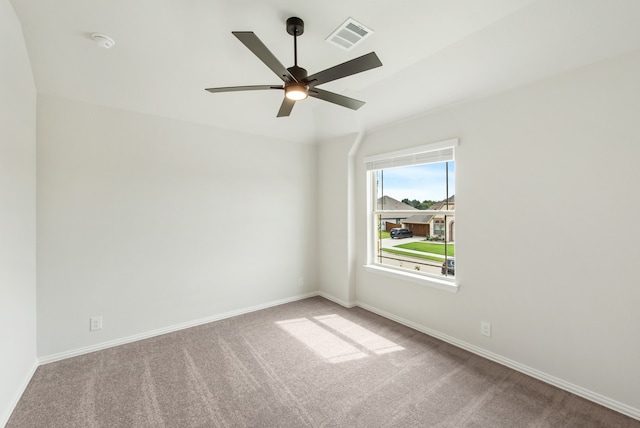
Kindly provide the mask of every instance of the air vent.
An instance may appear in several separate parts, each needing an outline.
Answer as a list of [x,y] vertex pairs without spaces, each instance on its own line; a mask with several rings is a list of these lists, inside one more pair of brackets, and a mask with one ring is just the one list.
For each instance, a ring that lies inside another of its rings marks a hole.
[[346,50],[350,50],[355,46],[362,42],[366,38],[371,35],[373,31],[351,18],[348,18],[345,22],[336,29],[326,40]]

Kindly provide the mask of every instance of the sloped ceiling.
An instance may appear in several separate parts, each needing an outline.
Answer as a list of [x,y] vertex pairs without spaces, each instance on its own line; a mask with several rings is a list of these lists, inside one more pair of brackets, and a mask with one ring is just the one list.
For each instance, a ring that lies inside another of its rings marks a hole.
[[[309,143],[356,131],[367,130],[453,103],[483,96],[640,48],[640,0],[405,0],[383,1],[359,0],[326,0],[319,2],[296,0],[65,0],[11,0],[23,27],[38,92],[78,100],[303,143]],[[357,112],[312,98],[297,103],[290,117],[275,118],[283,96],[281,91],[240,92],[212,94],[203,90],[208,87],[277,84],[281,81],[232,35],[231,31],[253,31],[286,67],[293,65],[293,39],[285,30],[285,20],[292,15],[305,20],[305,33],[298,40],[298,63],[311,74],[375,50],[384,66],[320,86],[326,89],[368,102]],[[324,40],[349,16],[375,31],[362,44],[347,52]],[[111,50],[100,49],[90,37],[95,32],[107,34],[117,42]]]

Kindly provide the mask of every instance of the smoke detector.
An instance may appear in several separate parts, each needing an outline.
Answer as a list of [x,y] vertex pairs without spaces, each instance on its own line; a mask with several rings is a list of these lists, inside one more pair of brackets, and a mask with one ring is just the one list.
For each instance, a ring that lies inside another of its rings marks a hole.
[[92,39],[101,47],[107,49],[109,49],[115,45],[115,41],[109,37],[105,35],[97,33],[93,33],[95,34],[92,34]]
[[352,18],[348,18],[345,22],[338,27],[326,40],[331,43],[340,47],[348,51],[360,43],[366,38],[373,34],[373,31]]

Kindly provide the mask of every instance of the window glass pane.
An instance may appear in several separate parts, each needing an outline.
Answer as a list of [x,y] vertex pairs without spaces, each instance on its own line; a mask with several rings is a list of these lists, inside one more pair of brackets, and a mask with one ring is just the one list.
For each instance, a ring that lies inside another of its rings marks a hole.
[[[376,202],[375,236],[376,234],[375,263],[440,277],[455,277],[455,215],[450,212],[455,211],[455,161],[450,161],[375,170]],[[395,211],[403,210],[410,212],[403,213],[381,212],[390,210]],[[423,212],[427,210],[440,212]]]

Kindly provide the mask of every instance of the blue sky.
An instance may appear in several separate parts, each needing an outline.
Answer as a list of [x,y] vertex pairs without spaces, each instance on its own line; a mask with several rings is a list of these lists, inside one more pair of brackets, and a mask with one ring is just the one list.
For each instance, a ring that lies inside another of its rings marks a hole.
[[[416,199],[420,201],[428,200],[439,201],[446,199],[445,172],[445,163],[434,163],[436,164],[419,165],[406,167],[390,168],[384,170],[384,194],[400,201],[405,198],[412,200]],[[455,181],[454,166],[455,162],[448,162],[449,166],[449,196],[455,195]],[[378,197],[381,196],[380,172],[378,172]]]

